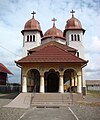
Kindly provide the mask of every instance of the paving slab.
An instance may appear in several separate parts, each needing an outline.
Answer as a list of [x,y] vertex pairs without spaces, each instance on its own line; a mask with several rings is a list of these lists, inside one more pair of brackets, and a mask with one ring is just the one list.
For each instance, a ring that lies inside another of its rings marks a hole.
[[7,107],[20,108],[29,108],[30,107],[31,97],[31,93],[26,94],[28,93],[20,93],[19,95],[8,104],[3,107]]
[[69,111],[68,107],[61,107],[59,108],[33,108],[29,111],[23,114],[19,119],[20,120],[68,120],[66,119],[71,120],[77,120],[70,110]]

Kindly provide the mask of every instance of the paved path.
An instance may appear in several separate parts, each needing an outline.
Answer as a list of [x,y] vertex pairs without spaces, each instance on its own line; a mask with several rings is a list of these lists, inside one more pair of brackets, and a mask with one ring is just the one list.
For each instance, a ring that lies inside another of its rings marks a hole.
[[5,105],[5,107],[19,108],[30,108],[31,97],[31,93],[26,94],[28,93],[20,93],[16,98],[12,100],[9,104]]
[[61,107],[59,108],[32,108],[28,111],[27,111],[21,116],[20,117],[18,120],[79,120],[75,114],[71,109],[70,107]]

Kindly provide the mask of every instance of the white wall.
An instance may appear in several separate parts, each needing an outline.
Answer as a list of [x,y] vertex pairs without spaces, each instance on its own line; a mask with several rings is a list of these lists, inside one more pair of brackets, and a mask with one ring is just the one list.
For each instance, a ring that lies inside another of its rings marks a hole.
[[[40,32],[36,31],[32,31],[34,32],[24,32],[23,41],[23,54],[22,55],[23,57],[27,55],[27,50],[34,48],[40,45],[41,45],[41,39]],[[31,36],[35,35],[35,42],[27,42],[27,35],[33,35]]]
[[[81,31],[77,31],[71,30],[73,31],[67,31],[66,33],[66,37],[67,45],[78,50],[79,54],[79,57],[84,59],[85,58],[84,55],[84,51],[83,38],[83,32]],[[80,35],[80,41],[72,41],[71,38],[71,34],[76,35],[74,34],[79,35]]]
[[92,86],[87,86],[87,90],[100,91],[100,85],[92,85],[94,86],[90,85]]

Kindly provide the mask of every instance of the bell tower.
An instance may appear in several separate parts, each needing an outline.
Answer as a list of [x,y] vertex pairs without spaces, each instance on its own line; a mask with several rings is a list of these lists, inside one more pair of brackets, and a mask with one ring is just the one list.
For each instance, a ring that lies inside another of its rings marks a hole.
[[82,27],[81,22],[76,18],[74,16],[75,11],[73,9],[70,13],[72,14],[72,17],[65,23],[67,23],[65,27],[64,34],[65,39],[66,37],[66,44],[69,46],[74,48],[78,50],[77,52],[77,56],[79,56],[79,57],[84,59],[84,51],[83,38],[85,31]]
[[41,38],[43,35],[41,29],[40,24],[34,17],[35,13],[36,14],[34,11],[30,14],[34,15],[31,17],[33,18],[29,20],[25,23],[24,30],[21,31],[21,32],[23,36],[23,56],[22,54],[23,57],[27,56],[28,51],[27,53],[28,50],[41,45]]
[[[73,9],[70,13],[72,14],[72,17],[71,18],[67,20],[64,32],[64,36],[66,39],[66,45],[68,45],[68,46],[76,49],[77,51],[76,56],[78,56],[80,58],[85,59],[84,54],[84,50],[83,39],[85,31],[82,27],[81,22],[75,17],[74,16],[75,11]],[[81,81],[83,81],[82,85],[83,84],[82,90],[85,94],[86,92],[85,88],[86,88],[84,76],[85,76],[85,71],[83,68],[82,71],[83,80]]]

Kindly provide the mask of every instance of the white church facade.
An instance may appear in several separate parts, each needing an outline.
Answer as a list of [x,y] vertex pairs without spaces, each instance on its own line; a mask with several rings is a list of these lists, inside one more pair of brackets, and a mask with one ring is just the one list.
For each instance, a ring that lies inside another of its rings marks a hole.
[[47,93],[60,93],[69,92],[80,93],[84,93],[85,89],[84,71],[84,67],[86,66],[88,61],[85,60],[84,55],[84,51],[83,38],[85,31],[82,27],[81,22],[74,16],[74,12],[72,9],[71,14],[72,12],[72,16],[66,23],[65,28],[62,33],[62,31],[56,27],[55,23],[56,19],[54,17],[53,20],[53,26],[49,29],[43,34],[42,30],[41,29],[40,24],[34,17],[35,12],[32,13],[33,15],[32,19],[29,20],[25,23],[24,30],[21,31],[23,36],[23,55],[21,60],[16,61],[16,64],[21,67],[22,73],[22,81],[21,79],[22,92],[26,92]]

